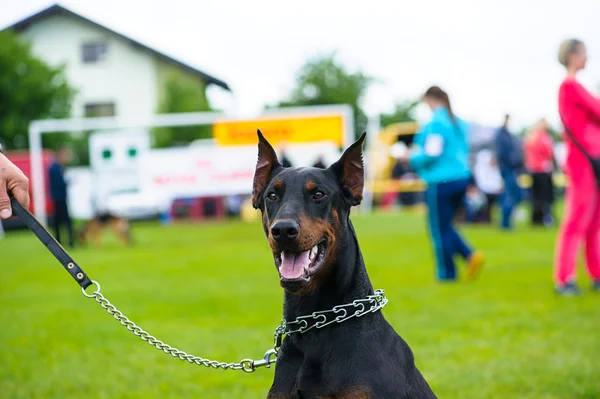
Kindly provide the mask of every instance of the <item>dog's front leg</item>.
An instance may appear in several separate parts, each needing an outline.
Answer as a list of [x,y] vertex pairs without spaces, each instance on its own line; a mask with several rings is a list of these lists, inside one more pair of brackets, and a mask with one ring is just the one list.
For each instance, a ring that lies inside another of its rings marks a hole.
[[291,344],[289,339],[285,339],[279,351],[275,367],[275,374],[273,384],[266,399],[298,399],[297,392],[297,381],[303,358],[302,354]]

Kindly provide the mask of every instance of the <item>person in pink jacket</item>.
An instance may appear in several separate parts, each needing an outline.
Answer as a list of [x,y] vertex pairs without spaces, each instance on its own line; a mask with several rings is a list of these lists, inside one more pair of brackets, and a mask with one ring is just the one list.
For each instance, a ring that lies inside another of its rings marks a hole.
[[532,178],[531,195],[532,214],[531,221],[533,225],[549,225],[553,224],[552,205],[554,198],[554,188],[552,178],[552,174],[554,167],[554,152],[553,148],[554,144],[551,135],[547,132],[548,126],[546,120],[542,119],[536,123],[532,130],[527,135],[524,141],[525,166]]
[[600,292],[600,192],[590,157],[600,158],[600,99],[588,92],[576,79],[576,74],[585,67],[587,59],[585,44],[577,39],[570,39],[561,43],[558,60],[567,70],[567,76],[561,85],[559,91],[559,112],[565,128],[565,139],[567,147],[567,155],[565,163],[565,171],[569,180],[566,196],[566,205],[565,216],[559,233],[555,257],[555,271],[554,276],[557,293],[561,295],[572,295],[581,293],[575,282],[578,252],[582,245],[585,247],[585,260],[588,273],[592,280],[592,290]]

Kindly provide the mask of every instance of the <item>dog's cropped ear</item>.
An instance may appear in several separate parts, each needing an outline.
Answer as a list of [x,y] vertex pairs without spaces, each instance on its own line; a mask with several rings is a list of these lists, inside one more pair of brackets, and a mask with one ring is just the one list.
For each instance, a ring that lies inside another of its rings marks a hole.
[[258,159],[253,182],[253,187],[252,204],[255,209],[259,209],[264,191],[269,183],[273,171],[277,168],[281,166],[277,158],[276,152],[270,144],[264,137],[260,130],[257,130],[258,140]]
[[357,141],[352,144],[343,154],[339,160],[330,166],[336,175],[341,186],[344,199],[352,206],[359,205],[363,198],[364,178],[364,169],[362,153],[362,148],[366,135],[365,131]]

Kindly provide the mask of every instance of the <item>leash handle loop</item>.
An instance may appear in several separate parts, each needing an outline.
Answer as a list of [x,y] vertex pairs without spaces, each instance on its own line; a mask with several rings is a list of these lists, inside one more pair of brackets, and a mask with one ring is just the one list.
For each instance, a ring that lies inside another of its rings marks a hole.
[[46,247],[80,286],[84,290],[93,283],[86,274],[68,254],[58,242],[27,209],[20,204],[15,198],[11,196],[10,201],[14,214],[20,217],[29,228]]

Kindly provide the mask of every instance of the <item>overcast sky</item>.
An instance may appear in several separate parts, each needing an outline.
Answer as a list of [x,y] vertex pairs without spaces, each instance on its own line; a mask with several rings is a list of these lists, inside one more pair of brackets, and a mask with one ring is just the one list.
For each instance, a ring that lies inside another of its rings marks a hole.
[[[217,88],[210,89],[209,95],[214,104],[234,113],[250,116],[260,111],[264,105],[284,98],[292,88],[296,72],[308,57],[337,50],[341,61],[352,70],[359,68],[381,81],[369,90],[364,103],[369,114],[389,110],[395,101],[414,98],[432,84],[438,84],[449,92],[456,112],[464,118],[492,125],[499,123],[503,114],[509,111],[514,117],[515,127],[527,124],[542,116],[557,123],[556,106],[557,89],[565,73],[557,62],[557,47],[563,38],[574,36],[583,39],[588,47],[590,61],[580,80],[597,94],[600,89],[600,0],[427,0],[397,1],[305,0],[301,2],[274,0],[153,0],[64,0],[61,4],[84,16],[192,65],[229,83],[233,90],[232,96]],[[45,0],[0,0],[0,28],[54,3]]]

